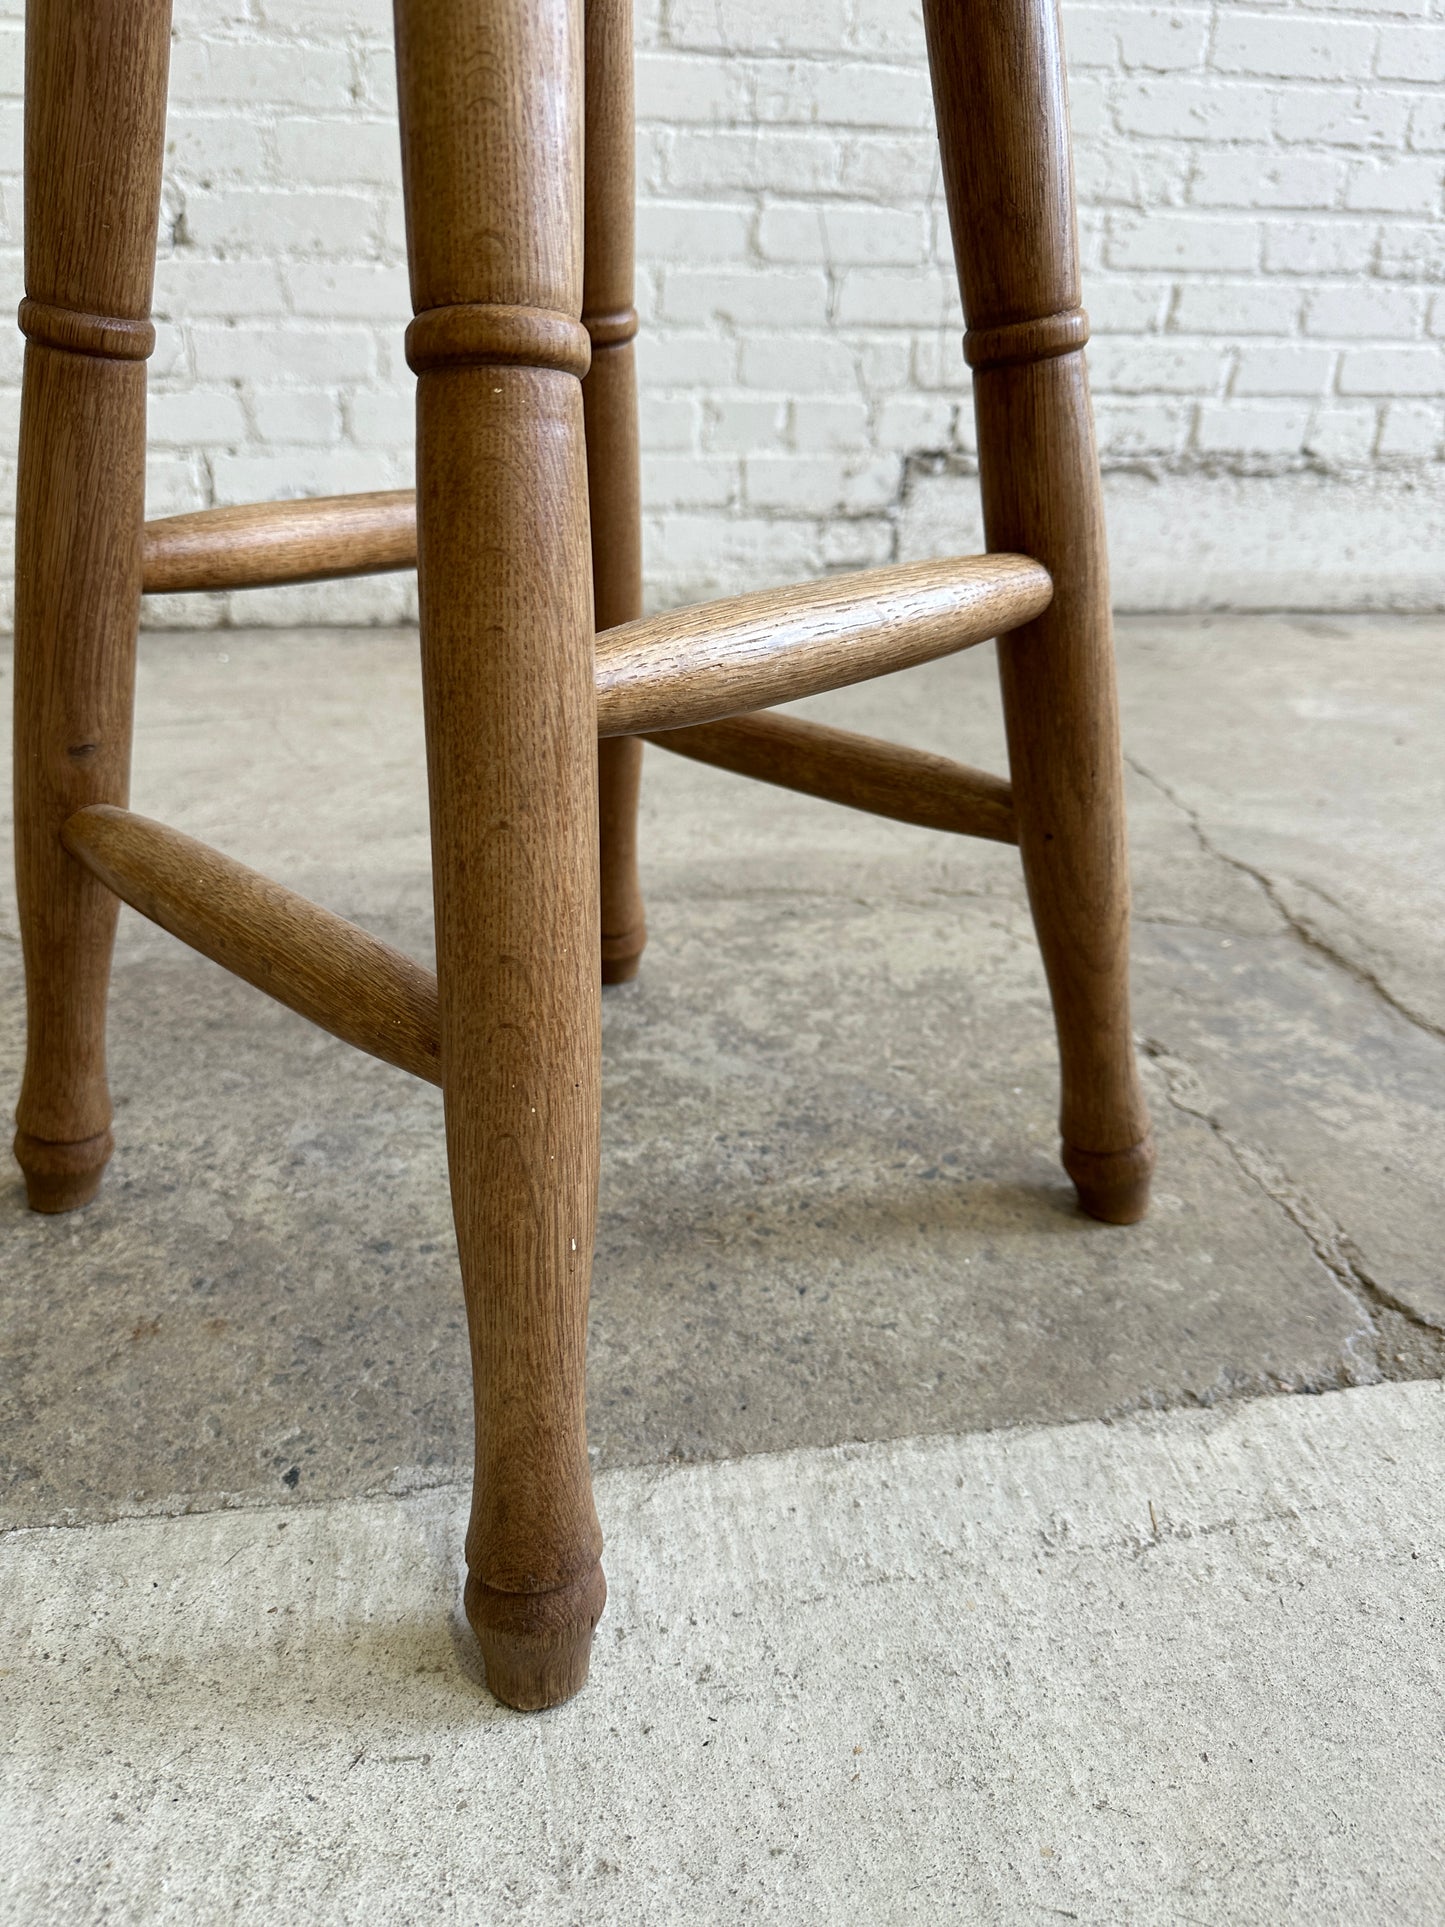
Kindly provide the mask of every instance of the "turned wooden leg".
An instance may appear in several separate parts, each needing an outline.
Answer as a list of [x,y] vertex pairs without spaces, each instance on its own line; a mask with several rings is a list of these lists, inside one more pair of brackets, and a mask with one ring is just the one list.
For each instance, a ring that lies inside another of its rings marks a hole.
[[105,1054],[106,997],[118,902],[60,844],[60,827],[81,806],[127,802],[144,505],[145,363],[155,337],[149,320],[161,175],[170,15],[169,0],[29,0],[26,27],[26,293],[19,320],[26,337],[18,477],[15,648],[15,810],[19,909],[27,994],[27,1047],[15,1142],[32,1209],[60,1213],[94,1197],[112,1148]]
[[1128,979],[1128,878],[1106,553],[1092,420],[1083,355],[1088,330],[1080,299],[1064,73],[1056,6],[1044,0],[924,0],[929,53],[957,264],[968,329],[964,350],[972,366],[985,523],[989,548],[1031,554],[1051,571],[1055,595],[1043,615],[1000,640],[999,652],[1015,811],[1026,880],[1054,1006],[1061,1053],[1063,1161],[1087,1213],[1110,1222],[1131,1223],[1146,1212],[1153,1148],[1130,1035]]
[[[1146,1214],[1154,1153],[1131,1034],[1129,987],[1129,884],[1112,634],[1096,493],[1081,486],[1050,532],[1046,556],[1071,556],[1073,563],[1043,617],[999,640],[999,662],[1019,844],[1034,920],[1053,1002],[1061,1062],[1063,1163],[1086,1213],[1110,1223],[1132,1223]],[[1001,471],[1011,424],[1019,444],[1048,450],[1052,476],[1092,473],[1094,458],[1083,356],[1077,352],[1022,368],[977,372],[980,418],[989,417]],[[1001,545],[1029,490],[1027,476],[1020,491],[1005,482],[995,490],[989,542]],[[992,392],[999,375],[1012,390],[996,410]]]
[[601,926],[600,930],[602,984],[626,983],[637,976],[647,934],[638,870],[638,814],[642,769],[643,741],[636,737],[609,738],[598,745]]
[[414,310],[407,351],[418,380],[418,539],[423,671],[434,862],[441,1064],[450,1173],[472,1347],[476,1408],[476,1469],[465,1600],[494,1694],[518,1708],[551,1706],[584,1684],[593,1629],[606,1599],[584,1430],[586,1312],[595,1227],[600,1099],[600,1029],[596,711],[581,379],[590,354],[581,312],[583,30],[580,0],[531,0],[485,8],[470,0],[399,0],[397,46]]
[[[635,362],[633,57],[631,0],[586,0],[586,136],[583,318],[592,344],[592,365],[583,384],[595,615],[599,631],[629,621],[643,614],[638,430]],[[637,817],[643,746],[637,738],[611,738],[599,747],[599,803],[601,882],[601,974],[603,983],[625,982],[636,976],[647,935],[637,862]]]

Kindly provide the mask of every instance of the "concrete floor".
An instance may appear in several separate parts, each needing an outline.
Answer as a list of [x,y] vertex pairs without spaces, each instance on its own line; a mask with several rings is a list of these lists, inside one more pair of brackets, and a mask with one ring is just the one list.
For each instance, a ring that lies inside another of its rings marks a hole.
[[[0,1186],[5,1371],[0,1396],[11,1694],[20,1724],[1,1860],[15,1920],[482,1919],[514,1902],[527,1920],[779,1918],[1422,1919],[1445,1914],[1440,1778],[1445,1159],[1445,699],[1439,619],[1215,618],[1120,624],[1136,889],[1136,1024],[1161,1147],[1156,1213],[1130,1231],[1080,1219],[1054,1160],[1055,1070],[1046,998],[1012,851],[878,823],[650,752],[643,840],[652,937],[641,980],[605,998],[605,1133],[589,1398],[613,1593],[589,1692],[568,1712],[522,1722],[491,1707],[448,1618],[470,1437],[465,1351],[436,1094],[335,1044],[125,913],[111,1020],[118,1151],[102,1198],[71,1220],[31,1218],[14,1171]],[[387,633],[145,637],[134,800],[425,956],[430,910],[414,640]],[[989,650],[805,706],[812,713],[1003,767]],[[0,1085],[14,1089],[22,1037],[13,903],[0,906]],[[375,1759],[383,1730],[389,1759],[429,1767],[358,1786],[345,1762]],[[1104,1482],[1124,1510],[1065,1559]],[[968,1658],[965,1611],[992,1592],[990,1646]],[[1210,1722],[1221,1731],[1208,1773],[1182,1766]],[[706,1783],[678,1777],[713,1723]]]

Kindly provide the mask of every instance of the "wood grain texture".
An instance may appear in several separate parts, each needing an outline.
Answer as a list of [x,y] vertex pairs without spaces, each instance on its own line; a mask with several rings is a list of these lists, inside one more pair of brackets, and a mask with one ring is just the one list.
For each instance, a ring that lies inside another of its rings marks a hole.
[[143,533],[143,588],[146,593],[225,590],[304,582],[408,569],[416,562],[415,495],[410,489],[216,508],[146,522]]
[[125,802],[129,784],[135,645],[140,596],[145,444],[145,362],[153,336],[149,316],[160,190],[170,15],[168,0],[29,0],[26,27],[25,200],[26,347],[19,452],[15,643],[15,808],[19,910],[27,989],[27,1048],[15,1143],[33,1209],[70,1210],[93,1197],[112,1147],[105,1055],[105,1006],[117,908],[114,897],[67,854],[59,837],[65,819],[87,804]]
[[1053,999],[1061,1053],[1063,1157],[1085,1211],[1111,1222],[1132,1222],[1146,1212],[1152,1148],[1130,1031],[1128,975],[1129,889],[1105,538],[1085,364],[1064,72],[1056,0],[925,0],[924,13],[949,208],[970,347],[988,547],[1036,555],[1054,580],[1049,607],[1000,643],[999,657],[1019,842],[1034,918]]
[[119,807],[94,805],[72,815],[62,830],[64,845],[107,889],[179,939],[336,1037],[433,1084],[441,1083],[436,978],[421,966],[348,921],[184,833]]
[[791,716],[764,714],[741,716],[695,728],[664,732],[649,739],[660,747],[719,768],[873,814],[920,826],[1007,843],[1017,843],[1010,784],[1002,778],[930,753]]
[[644,734],[708,722],[848,685],[954,653],[1026,622],[1047,606],[1053,589],[1047,571],[1025,555],[1001,554],[900,565],[702,604],[633,622],[596,638],[597,725],[601,735]]
[[[585,185],[583,319],[591,340],[592,364],[583,384],[594,602],[598,630],[640,618],[643,606],[640,477],[635,359],[634,256],[634,171],[632,0],[585,0]],[[645,913],[638,872],[637,823],[643,747],[635,738],[615,737],[599,745],[601,975],[604,983],[626,982],[636,975],[646,940]]]
[[[441,1055],[450,1174],[471,1340],[476,1404],[476,1468],[465,1599],[495,1694],[519,1708],[549,1705],[580,1688],[605,1594],[585,1437],[585,1339],[598,1177],[600,1050],[597,769],[592,606],[582,392],[546,325],[517,331],[513,348],[553,357],[535,366],[486,346],[496,327],[472,330],[470,355],[421,362],[417,393],[418,559],[436,918]],[[412,301],[419,319],[439,308],[518,309],[582,326],[583,25],[581,0],[524,0],[485,8],[470,0],[396,0],[396,37]]]

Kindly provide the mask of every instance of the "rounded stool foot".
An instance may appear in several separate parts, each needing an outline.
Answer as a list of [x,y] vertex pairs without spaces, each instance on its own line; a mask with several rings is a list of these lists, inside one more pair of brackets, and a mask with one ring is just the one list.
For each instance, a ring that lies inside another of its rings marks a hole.
[[1080,1206],[1089,1216],[1106,1223],[1122,1225],[1141,1221],[1147,1214],[1155,1153],[1152,1135],[1125,1150],[1108,1153],[1096,1153],[1078,1149],[1065,1141],[1062,1147],[1062,1160],[1065,1171],[1075,1184]]
[[638,973],[647,935],[645,925],[618,935],[603,935],[601,947],[601,982],[605,985],[614,985],[632,981]]
[[483,1653],[488,1688],[501,1702],[524,1711],[545,1709],[570,1699],[586,1684],[593,1633],[605,1605],[607,1588],[600,1564],[596,1564],[564,1588],[545,1593],[518,1594],[496,1591],[469,1574],[465,1590],[465,1610]]
[[30,1209],[44,1214],[61,1214],[87,1205],[98,1192],[106,1166],[113,1151],[113,1138],[109,1129],[87,1139],[70,1143],[54,1143],[34,1137],[22,1129],[15,1134],[14,1153],[24,1172]]

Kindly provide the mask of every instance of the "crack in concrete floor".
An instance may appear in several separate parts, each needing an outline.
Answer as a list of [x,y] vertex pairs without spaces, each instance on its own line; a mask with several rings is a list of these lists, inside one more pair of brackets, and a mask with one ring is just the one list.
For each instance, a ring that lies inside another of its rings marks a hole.
[[[1126,765],[1151,785],[1177,809],[1190,826],[1204,853],[1256,883],[1284,925],[1303,943],[1377,995],[1390,1008],[1437,1041],[1445,1042],[1445,1029],[1402,1000],[1367,967],[1346,954],[1291,909],[1280,894],[1279,885],[1266,871],[1227,851],[1209,836],[1199,813],[1132,753],[1125,753]],[[1316,882],[1306,885],[1320,895],[1327,895]],[[1326,898],[1346,914],[1345,906],[1335,898]]]
[[[1301,1232],[1315,1255],[1359,1305],[1363,1331],[1373,1342],[1373,1371],[1361,1376],[1343,1367],[1333,1382],[1320,1385],[1319,1390],[1341,1389],[1378,1379],[1402,1381],[1445,1377],[1445,1332],[1407,1302],[1394,1296],[1370,1275],[1362,1255],[1345,1231],[1278,1161],[1228,1130],[1209,1104],[1199,1071],[1167,1043],[1149,1036],[1138,1043],[1163,1074],[1170,1103],[1205,1123],[1231,1153],[1239,1167]],[[1430,1037],[1445,1041],[1437,1027],[1395,997],[1378,977],[1319,936],[1289,910],[1269,874],[1226,851],[1210,837],[1197,811],[1133,754],[1125,754],[1127,766],[1162,795],[1188,825],[1205,855],[1256,883],[1285,930]],[[1140,923],[1164,923],[1158,917],[1135,919]]]
[[[1141,1047],[1163,1072],[1170,1102],[1177,1108],[1202,1120],[1229,1150],[1239,1167],[1300,1231],[1318,1259],[1358,1303],[1364,1327],[1374,1341],[1374,1364],[1379,1378],[1406,1380],[1445,1377],[1445,1331],[1406,1301],[1394,1296],[1371,1275],[1362,1254],[1343,1228],[1276,1159],[1227,1129],[1208,1101],[1205,1084],[1196,1068],[1164,1042],[1151,1037],[1139,1039]],[[1264,870],[1227,851],[1208,833],[1200,813],[1133,753],[1126,753],[1125,764],[1169,802],[1192,831],[1204,855],[1255,883],[1281,923],[1299,942],[1374,995],[1383,1005],[1436,1041],[1445,1041],[1445,1032],[1395,996],[1379,977],[1334,946],[1288,908],[1274,879]],[[1342,1371],[1338,1389],[1371,1381]]]
[[[1239,1168],[1301,1233],[1313,1253],[1359,1307],[1363,1331],[1375,1340],[1375,1362],[1379,1379],[1445,1377],[1445,1334],[1408,1304],[1392,1297],[1366,1271],[1362,1257],[1340,1225],[1267,1152],[1230,1132],[1210,1108],[1197,1069],[1156,1038],[1140,1038],[1140,1047],[1163,1073],[1170,1104],[1187,1115],[1200,1119],[1229,1151]],[[1380,1315],[1403,1321],[1415,1336],[1412,1350],[1399,1349],[1402,1333],[1380,1328]],[[1376,1381],[1375,1373],[1362,1376],[1342,1372],[1336,1383],[1316,1389],[1340,1389]]]

